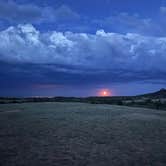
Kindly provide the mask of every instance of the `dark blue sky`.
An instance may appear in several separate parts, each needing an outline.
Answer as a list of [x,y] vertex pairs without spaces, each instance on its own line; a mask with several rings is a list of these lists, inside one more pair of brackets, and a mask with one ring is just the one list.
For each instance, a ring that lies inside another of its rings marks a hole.
[[166,0],[101,0],[48,0],[11,0],[6,1],[0,0],[0,95],[1,96],[87,96],[96,95],[100,89],[110,89],[113,95],[133,95],[157,90],[166,86],[166,28]]

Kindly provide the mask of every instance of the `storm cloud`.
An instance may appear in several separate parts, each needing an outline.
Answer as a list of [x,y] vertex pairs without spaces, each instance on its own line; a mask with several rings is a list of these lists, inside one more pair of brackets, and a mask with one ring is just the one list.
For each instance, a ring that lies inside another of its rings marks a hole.
[[94,69],[100,71],[106,71],[115,69],[119,69],[135,71],[158,71],[166,72],[165,64],[166,62],[166,37],[148,37],[137,34],[128,33],[124,35],[123,34],[104,32],[104,30],[99,30],[94,34],[63,32],[52,31],[48,32],[42,32],[38,31],[35,27],[30,24],[25,24],[23,25],[19,25],[15,27],[10,27],[5,30],[0,32],[0,41],[1,39],[0,48],[0,60],[2,61],[20,63],[45,64],[54,64],[75,66],[79,66],[79,70],[82,71],[87,68],[93,72]]
[[28,0],[0,0],[0,96],[7,95],[49,95],[94,95],[97,93],[91,91],[103,88],[114,89],[122,95],[130,94],[143,93],[151,87],[151,90],[156,90],[165,86],[166,78],[166,39],[165,34],[166,24],[165,19],[166,9],[165,4],[155,1],[149,7],[149,2],[135,1],[129,0],[131,3],[121,3],[121,1],[94,1],[86,1],[80,0],[76,1],[70,0],[52,1],[34,0],[33,2]]

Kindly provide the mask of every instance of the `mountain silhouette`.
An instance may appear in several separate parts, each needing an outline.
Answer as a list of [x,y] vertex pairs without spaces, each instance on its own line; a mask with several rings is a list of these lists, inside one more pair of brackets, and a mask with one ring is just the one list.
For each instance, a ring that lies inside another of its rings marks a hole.
[[138,96],[143,97],[156,98],[166,98],[166,89],[164,88],[163,88],[158,91],[152,93],[142,94],[144,95],[140,95]]

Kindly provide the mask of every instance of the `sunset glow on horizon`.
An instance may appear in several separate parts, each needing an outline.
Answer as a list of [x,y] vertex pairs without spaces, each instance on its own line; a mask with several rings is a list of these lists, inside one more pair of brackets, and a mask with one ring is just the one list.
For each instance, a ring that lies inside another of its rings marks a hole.
[[103,97],[112,96],[112,94],[110,90],[108,89],[101,89],[100,91],[99,89],[98,96],[99,96]]

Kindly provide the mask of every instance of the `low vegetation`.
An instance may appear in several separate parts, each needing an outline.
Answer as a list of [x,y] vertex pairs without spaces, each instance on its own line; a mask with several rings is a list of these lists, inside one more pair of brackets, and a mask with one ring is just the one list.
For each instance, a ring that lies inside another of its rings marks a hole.
[[95,104],[64,102],[44,102],[40,103],[5,104],[0,105],[0,165],[5,166],[71,166],[119,166],[123,165],[130,166],[136,165],[141,166],[146,165],[155,166],[166,165],[166,160],[165,156],[166,152],[166,112],[158,110],[158,111],[149,109],[100,104]]
[[158,109],[166,110],[166,90],[164,89],[160,89],[162,90],[153,93],[136,96],[123,96],[105,97],[89,97],[85,98],[71,97],[40,97],[22,98],[7,98],[1,97],[0,100],[0,104],[19,103],[41,102],[78,102],[94,104],[102,104],[121,105],[135,107],[142,107],[155,109],[159,110]]

